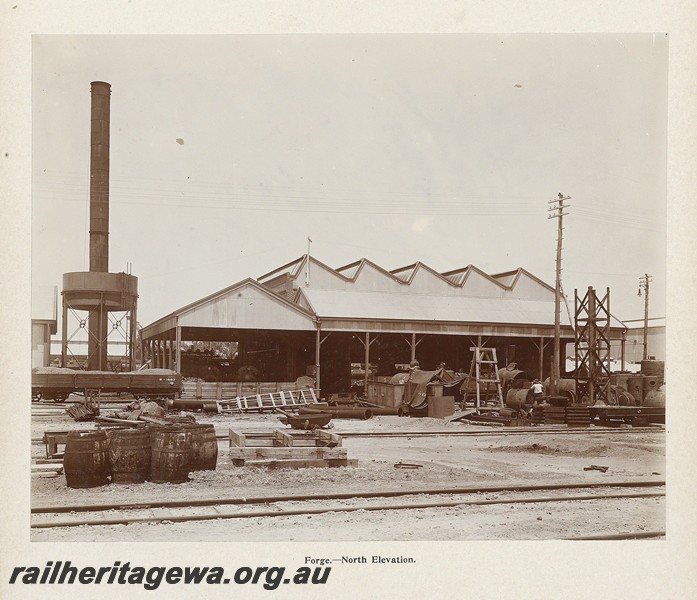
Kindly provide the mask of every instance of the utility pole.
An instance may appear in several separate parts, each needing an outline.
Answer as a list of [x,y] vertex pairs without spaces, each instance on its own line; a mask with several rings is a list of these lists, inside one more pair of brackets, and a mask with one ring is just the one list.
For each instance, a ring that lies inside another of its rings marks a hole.
[[555,396],[558,392],[558,387],[560,376],[560,316],[561,294],[561,272],[563,229],[563,216],[570,214],[563,211],[569,207],[564,203],[572,198],[559,193],[557,199],[549,201],[548,215],[548,219],[558,219],[556,262],[555,305],[554,352],[550,384],[550,393]]
[[644,316],[643,339],[643,360],[648,360],[648,325],[649,303],[649,284],[653,277],[648,274],[644,274],[644,276],[640,277],[639,285],[638,296],[642,296],[642,290],[644,290]]

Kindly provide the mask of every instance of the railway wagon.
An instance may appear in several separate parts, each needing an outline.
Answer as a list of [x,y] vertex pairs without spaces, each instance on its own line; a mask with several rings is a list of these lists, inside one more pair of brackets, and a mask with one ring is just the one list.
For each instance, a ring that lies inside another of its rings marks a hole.
[[137,398],[175,398],[180,394],[182,386],[182,377],[177,372],[166,369],[149,369],[140,371],[117,373],[105,371],[80,371],[64,368],[45,367],[32,369],[32,400],[37,401],[44,399],[64,402],[71,393],[85,393],[89,390],[104,393],[130,393]]

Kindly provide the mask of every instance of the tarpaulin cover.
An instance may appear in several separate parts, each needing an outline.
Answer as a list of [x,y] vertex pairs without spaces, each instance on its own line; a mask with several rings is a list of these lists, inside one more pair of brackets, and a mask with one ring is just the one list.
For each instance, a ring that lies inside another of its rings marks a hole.
[[423,371],[419,369],[415,369],[411,374],[408,381],[407,398],[407,403],[413,408],[423,408],[427,402],[427,385],[430,383],[442,383],[442,375],[445,369],[440,369],[433,371]]
[[391,378],[390,383],[394,385],[407,385],[405,397],[405,403],[409,405],[413,408],[421,408],[426,405],[427,389],[428,384],[438,384],[448,388],[459,385],[463,378],[457,379],[445,369],[441,368],[433,371],[425,371],[416,369],[408,373],[398,373]]

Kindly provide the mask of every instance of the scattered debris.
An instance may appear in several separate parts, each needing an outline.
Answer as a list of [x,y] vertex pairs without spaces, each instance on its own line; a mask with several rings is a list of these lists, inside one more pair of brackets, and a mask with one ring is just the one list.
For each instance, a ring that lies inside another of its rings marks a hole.
[[452,416],[446,419],[446,423],[452,422],[459,421],[469,416],[477,413],[477,409],[467,409],[469,410],[459,411],[455,412]]
[[93,421],[98,413],[98,409],[86,406],[80,403],[74,403],[67,407],[66,411],[74,420],[78,422]]
[[584,467],[584,471],[596,470],[604,473],[610,468],[606,466],[591,465],[587,467]]

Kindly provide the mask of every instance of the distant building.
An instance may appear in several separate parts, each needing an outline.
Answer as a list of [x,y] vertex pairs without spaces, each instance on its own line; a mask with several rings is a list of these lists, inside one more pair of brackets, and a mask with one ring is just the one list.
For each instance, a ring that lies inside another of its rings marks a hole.
[[[648,322],[647,351],[648,358],[653,358],[657,360],[665,361],[666,351],[666,325],[664,316],[657,318],[650,318]],[[631,320],[624,321],[628,328],[625,347],[626,361],[641,362],[643,355],[643,320]]]
[[32,299],[32,357],[31,368],[49,366],[51,351],[51,335],[57,334],[57,287],[40,286],[33,290]]

